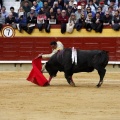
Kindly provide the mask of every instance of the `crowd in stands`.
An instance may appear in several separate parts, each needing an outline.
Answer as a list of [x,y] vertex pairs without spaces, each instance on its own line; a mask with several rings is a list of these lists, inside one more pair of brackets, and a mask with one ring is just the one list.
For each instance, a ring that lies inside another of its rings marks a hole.
[[51,32],[50,31],[51,24],[60,24],[61,28],[61,33],[66,33],[64,32],[72,33],[73,29],[75,29],[79,31],[83,28],[84,28],[88,31],[94,30],[101,33],[103,29],[104,26],[109,26],[113,29],[117,31],[120,29],[120,9],[119,0],[69,0],[22,0],[20,4],[20,9],[19,7],[18,12],[15,12],[14,7],[10,6],[10,12],[9,14],[7,10],[6,12],[6,7],[2,5],[1,7],[0,14],[0,30],[1,30],[4,24],[9,25],[10,25],[14,28],[16,28],[21,32],[23,30],[30,34],[32,33],[35,27],[37,27],[41,32],[44,28],[47,33]]

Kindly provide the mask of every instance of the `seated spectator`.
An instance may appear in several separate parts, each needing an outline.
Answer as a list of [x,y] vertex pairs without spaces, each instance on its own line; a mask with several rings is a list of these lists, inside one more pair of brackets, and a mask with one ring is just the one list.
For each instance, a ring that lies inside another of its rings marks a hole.
[[117,11],[116,9],[115,14],[112,19],[112,28],[116,31],[118,31],[120,28],[120,17],[118,9]]
[[103,25],[106,26],[110,26],[111,25],[112,17],[109,13],[110,12],[106,11],[104,16],[103,19]]
[[89,7],[86,8],[85,16],[86,14],[86,18],[88,13],[92,13],[92,17],[96,16],[95,15],[95,14],[92,10],[91,12],[91,8]]
[[87,0],[78,0],[78,4],[76,5],[81,6],[82,6],[83,3],[85,7],[87,3]]
[[114,16],[115,13],[112,6],[109,6],[108,9],[110,15],[113,16]]
[[50,9],[50,7],[48,6],[48,2],[46,1],[44,1],[43,8],[46,15],[49,11]]
[[58,4],[63,7],[62,8],[64,7],[64,0],[58,0]]
[[99,4],[99,5],[102,9],[102,11],[104,14],[107,10],[108,12],[108,5],[106,5],[104,1],[100,1]]
[[47,20],[47,16],[45,15],[43,11],[41,11],[38,13],[37,20],[37,26],[40,32],[41,31],[43,30],[43,25],[45,24],[45,20]]
[[100,32],[101,33],[103,29],[103,18],[101,17],[99,12],[97,12],[95,16],[94,18],[93,16],[92,23],[92,30],[93,28],[96,32]]
[[21,31],[23,30],[27,31],[27,20],[25,15],[20,15],[22,16],[19,16],[18,20],[16,22],[17,28],[19,32],[23,32]]
[[103,18],[104,14],[102,11],[102,8],[100,6],[96,9],[98,10],[96,11],[100,13],[100,17]]
[[27,27],[28,25],[26,33],[27,32],[29,34],[31,34],[33,31],[37,22],[37,18],[33,15],[35,14],[31,12],[30,14],[31,15],[27,17]]
[[58,18],[58,24],[61,24],[61,32],[62,34],[66,32],[66,24],[68,21],[68,16],[66,15],[66,11],[64,10],[62,10],[61,14]]
[[91,8],[91,12],[92,10],[95,14],[96,12],[96,10],[98,6],[94,3],[93,4],[93,0],[89,0],[89,2],[86,6],[86,8],[89,7]]
[[31,9],[31,11],[27,13],[27,17],[30,16],[30,13],[34,13],[34,15],[36,18],[38,14],[37,13],[35,10],[36,10],[34,6],[32,6]]
[[24,7],[20,7],[18,10],[18,14],[17,12],[18,15],[18,18],[22,15],[26,16],[25,12],[23,8]]
[[40,0],[36,0],[38,5],[39,5],[40,8],[44,7],[43,6],[43,2]]
[[28,2],[28,4],[31,8],[32,6],[32,2],[29,0],[22,0],[20,4],[20,5],[22,8],[25,4],[25,2]]
[[11,25],[14,29],[15,27],[16,29],[15,18],[12,13],[9,13],[8,17],[7,17],[5,22],[7,25]]
[[76,0],[73,4],[72,11],[73,12],[75,13],[77,10],[77,3]]
[[62,6],[58,4],[58,1],[55,1],[53,5],[53,10],[56,14],[57,12],[57,10],[58,8],[62,10]]
[[81,12],[84,12],[85,15],[86,8],[86,4],[83,2],[81,2]]
[[68,22],[66,26],[66,32],[71,33],[73,32],[73,29],[75,25],[77,20],[75,14],[76,13],[71,13],[70,18],[69,16]]
[[10,7],[10,10],[14,17],[17,18],[18,16],[18,14],[14,11],[14,7]]
[[33,1],[33,5],[35,8],[36,13],[40,13],[39,12],[42,7],[40,7],[36,1]]
[[56,17],[57,19],[61,14],[61,9],[58,8],[57,10]]
[[75,0],[69,0],[69,6],[72,6],[73,9],[74,5],[73,3],[77,1]]
[[2,15],[0,11],[0,32],[1,30],[2,29],[4,24],[5,24],[5,19]]
[[9,14],[8,13],[6,10],[6,8],[7,7],[3,6],[2,5],[1,12],[2,17],[7,18]]
[[53,6],[54,0],[47,0],[49,8],[52,8]]
[[69,6],[67,10],[66,9],[66,14],[69,18],[72,12],[72,6]]
[[81,18],[77,19],[75,26],[75,27],[77,31],[82,30],[80,29],[85,27],[85,20],[86,18],[84,13],[81,13]]
[[80,17],[81,19],[81,6],[79,6],[78,5],[77,10],[75,13],[77,21]]
[[49,24],[56,24],[57,23],[56,16],[53,12],[52,14],[51,12],[50,17],[48,20],[49,20]]
[[108,5],[114,8],[113,9],[113,10],[117,10],[118,8],[118,4],[117,0],[108,0]]
[[30,6],[28,1],[25,1],[22,7],[23,7],[24,10],[27,15],[28,11],[29,13],[30,11],[31,6]]
[[88,13],[86,18],[85,21],[85,26],[86,30],[90,32],[92,29],[92,20],[93,16],[92,18],[92,13]]

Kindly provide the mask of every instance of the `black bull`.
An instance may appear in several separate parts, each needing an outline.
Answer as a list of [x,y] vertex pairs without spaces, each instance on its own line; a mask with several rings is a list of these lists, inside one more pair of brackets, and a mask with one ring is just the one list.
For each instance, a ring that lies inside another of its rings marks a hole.
[[98,82],[97,87],[100,87],[102,85],[104,76],[105,76],[106,70],[105,68],[108,63],[109,57],[107,52],[102,50],[77,50],[77,64],[73,63],[72,62],[72,57],[71,59],[72,54],[72,50],[69,48],[63,50],[59,52],[58,52],[52,56],[46,64],[45,67],[48,72],[50,76],[49,82],[51,81],[52,77],[55,77],[58,71],[63,71],[67,80],[67,81],[70,85],[75,86],[74,81],[73,83],[72,77],[73,73],[84,72],[91,72],[95,69],[97,70],[100,78],[99,83]]

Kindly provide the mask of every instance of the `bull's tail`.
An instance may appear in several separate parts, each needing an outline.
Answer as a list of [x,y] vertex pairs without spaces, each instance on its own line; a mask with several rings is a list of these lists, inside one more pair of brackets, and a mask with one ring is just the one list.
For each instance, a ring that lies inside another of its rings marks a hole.
[[93,63],[101,66],[105,68],[108,63],[109,59],[108,52],[103,50],[104,51],[99,52],[98,54],[94,56]]

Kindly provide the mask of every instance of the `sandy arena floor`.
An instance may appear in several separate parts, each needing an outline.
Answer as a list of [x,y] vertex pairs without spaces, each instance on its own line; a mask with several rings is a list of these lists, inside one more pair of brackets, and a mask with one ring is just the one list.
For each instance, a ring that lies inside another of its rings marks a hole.
[[[40,87],[30,82],[26,81],[27,75],[28,77],[29,72],[0,72],[0,120],[120,120],[120,73],[118,72],[108,72],[105,77],[104,82],[101,88],[96,88],[96,84],[98,83],[98,79],[99,79],[98,75],[95,70],[95,72],[89,73],[83,73],[75,74],[73,78],[74,78],[74,82],[76,83],[76,87],[71,87],[66,81],[63,76],[63,73],[58,73],[58,76],[51,81],[51,85],[47,87]],[[48,74],[44,73],[47,78],[48,78]]]

